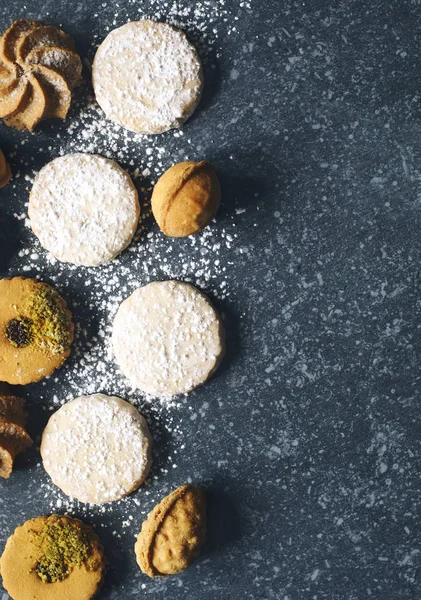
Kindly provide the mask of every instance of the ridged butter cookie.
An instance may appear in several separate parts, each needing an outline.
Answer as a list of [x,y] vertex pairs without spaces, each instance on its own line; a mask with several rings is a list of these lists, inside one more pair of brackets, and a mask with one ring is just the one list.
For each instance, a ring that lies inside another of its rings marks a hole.
[[79,520],[68,516],[52,515],[37,517],[25,522],[22,526],[18,527],[9,538],[0,560],[0,566],[3,585],[13,600],[89,600],[95,596],[101,586],[105,572],[105,561],[103,549],[96,535],[90,527]]
[[29,215],[32,229],[43,247],[50,251],[58,260],[84,266],[97,266],[112,260],[130,244],[137,227],[140,211],[137,191],[129,175],[114,161],[95,155],[77,153],[63,156],[55,159],[42,168],[36,177],[30,196],[29,207]]
[[146,392],[156,395],[176,395],[188,392],[206,381],[219,365],[225,350],[225,338],[224,329],[220,317],[207,297],[192,285],[176,281],[152,282],[137,290],[121,304],[114,321],[112,339],[115,356],[120,368],[134,386]]
[[38,381],[49,375],[64,362],[69,355],[74,331],[71,315],[66,303],[52,287],[45,283],[19,277],[0,280],[0,380],[11,384],[22,385]]
[[92,79],[96,98],[107,117],[129,130],[139,133],[152,134],[161,133],[170,129],[180,127],[194,111],[200,99],[203,80],[201,62],[195,49],[189,42],[184,33],[165,23],[160,23],[148,20],[129,23],[110,32],[98,49],[93,62]]
[[65,404],[50,418],[42,436],[41,451],[44,466],[54,483],[66,494],[86,503],[102,504],[118,500],[129,494],[139,487],[147,477],[151,464],[151,436],[146,422],[134,406],[117,397],[110,397],[100,394],[78,397]]
[[71,37],[55,26],[46,25],[39,21],[21,19],[13,22],[0,39],[0,115],[6,124],[19,130],[27,130],[31,132],[41,120],[52,118],[65,118],[70,107],[73,88],[81,76],[82,64],[79,56],[74,50],[74,43]]

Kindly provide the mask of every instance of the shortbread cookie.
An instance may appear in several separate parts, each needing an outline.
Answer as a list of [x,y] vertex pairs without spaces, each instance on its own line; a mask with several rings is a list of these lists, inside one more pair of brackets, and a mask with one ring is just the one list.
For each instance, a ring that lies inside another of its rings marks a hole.
[[0,396],[0,477],[7,478],[11,475],[13,468],[13,463],[16,456],[27,449],[32,445],[32,440],[25,429],[25,424],[27,419],[27,415],[24,409],[24,399],[13,396]]
[[50,118],[65,118],[71,103],[71,91],[81,77],[82,64],[79,56],[74,50],[73,40],[66,33],[54,26],[47,26],[39,21],[21,19],[14,22],[0,39],[0,115],[6,124],[17,129],[32,131],[40,121]]
[[148,515],[147,519],[143,523],[135,545],[135,551],[137,562],[142,572],[151,577],[159,577],[179,573],[191,565],[197,557],[204,542],[206,533],[206,495],[202,489],[185,483],[160,501]]
[[130,244],[137,227],[140,211],[137,191],[130,177],[116,162],[97,155],[78,153],[56,158],[41,169],[36,178],[31,192],[28,210],[32,229],[43,247],[50,251],[58,260],[78,265],[97,266],[112,260]]
[[89,396],[83,396],[65,404],[51,417],[43,433],[41,447],[41,451],[44,467],[56,485],[66,494],[86,503],[102,504],[118,500],[136,490],[147,477],[151,463],[151,437],[146,421],[132,405],[117,397],[110,397],[100,394],[96,394]]
[[64,362],[69,355],[74,329],[70,313],[65,302],[53,288],[47,284],[31,279],[16,277],[11,279],[0,279],[0,380],[12,384],[23,385],[37,381],[49,375]]
[[93,62],[92,79],[96,98],[107,117],[129,130],[139,133],[152,134],[161,133],[170,129],[180,127],[192,114],[200,99],[203,81],[201,63],[196,51],[186,38],[185,34],[165,23],[160,23],[148,20],[132,22],[110,32],[98,49]]
[[188,392],[206,381],[219,365],[225,350],[225,336],[221,319],[207,297],[192,285],[175,281],[152,282],[137,290],[121,304],[114,321],[112,339],[116,359],[122,371],[135,387],[155,395],[174,395]]
[[4,587],[13,600],[89,600],[95,596],[101,586],[105,572],[105,560],[103,548],[97,536],[91,528],[79,520],[68,516],[53,515],[37,517],[26,522],[15,530],[8,540],[0,561],[1,574]]

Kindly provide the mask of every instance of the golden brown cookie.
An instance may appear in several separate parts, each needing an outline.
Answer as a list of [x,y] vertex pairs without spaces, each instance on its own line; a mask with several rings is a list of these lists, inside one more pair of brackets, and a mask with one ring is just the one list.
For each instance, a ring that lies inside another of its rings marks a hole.
[[11,170],[9,164],[7,163],[3,153],[1,149],[0,150],[0,188],[4,187],[10,180],[11,178]]
[[20,19],[14,22],[0,39],[0,115],[6,124],[17,129],[32,131],[41,120],[52,118],[65,119],[71,103],[71,91],[80,79],[82,67],[81,59],[74,50],[74,44],[72,38],[55,26],[49,26],[37,21]]
[[135,545],[135,551],[138,564],[141,570],[150,577],[164,576],[177,573],[187,568],[198,556],[206,534],[206,497],[204,491],[200,488],[187,484],[178,488],[163,499],[149,514],[147,519],[143,524]]
[[103,549],[96,535],[91,528],[79,520],[67,516],[53,515],[37,517],[26,522],[10,536],[0,560],[0,569],[4,587],[13,600],[90,600],[97,592],[101,586],[105,570],[105,561]]
[[47,284],[31,279],[17,277],[10,279],[0,279],[0,381],[21,385],[37,381],[50,374],[63,363],[69,355],[74,329],[70,313],[65,302],[53,288]]
[[220,205],[220,187],[218,178],[214,167],[207,161],[196,162],[186,161],[177,164],[168,169],[160,178],[154,188],[151,200],[153,214],[160,228],[165,235],[173,237],[184,237],[198,232],[208,225],[214,217]]
[[7,478],[11,475],[13,468],[13,462],[18,453],[22,453],[32,445],[32,440],[26,431],[24,427],[26,420],[26,414],[23,408],[24,400],[13,396],[2,396],[0,399],[0,477]]

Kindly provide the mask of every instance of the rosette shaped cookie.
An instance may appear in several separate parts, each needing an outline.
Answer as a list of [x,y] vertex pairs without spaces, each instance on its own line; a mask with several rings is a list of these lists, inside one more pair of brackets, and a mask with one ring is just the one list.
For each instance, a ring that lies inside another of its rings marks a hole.
[[0,39],[0,116],[8,126],[32,132],[37,124],[42,120],[52,118],[65,118],[71,104],[71,91],[80,78],[82,67],[80,58],[74,50],[74,43],[71,37],[55,26],[44,25],[41,21],[27,20],[17,20],[7,30]]

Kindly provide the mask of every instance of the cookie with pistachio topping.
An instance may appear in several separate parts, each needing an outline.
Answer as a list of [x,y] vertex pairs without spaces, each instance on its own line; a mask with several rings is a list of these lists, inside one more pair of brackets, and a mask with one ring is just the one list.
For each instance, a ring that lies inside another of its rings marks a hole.
[[51,600],[89,600],[96,595],[102,583],[105,570],[105,561],[103,549],[94,531],[80,520],[68,516],[53,515],[37,517],[26,522],[15,530],[8,540],[0,561],[0,569],[4,587],[13,600],[32,600],[36,599]]
[[49,375],[64,362],[69,355],[74,331],[71,314],[61,296],[48,284],[31,279],[17,277],[0,280],[0,380],[12,384],[23,385],[37,381]]

